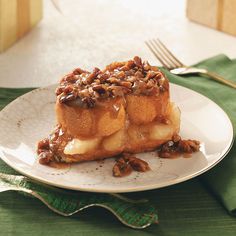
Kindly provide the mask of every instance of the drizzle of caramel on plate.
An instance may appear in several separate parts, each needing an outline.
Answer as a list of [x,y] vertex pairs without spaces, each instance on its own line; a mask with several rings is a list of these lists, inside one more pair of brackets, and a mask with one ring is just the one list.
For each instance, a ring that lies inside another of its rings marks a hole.
[[49,166],[57,169],[65,169],[69,167],[71,165],[69,163],[57,162],[51,162],[47,165]]

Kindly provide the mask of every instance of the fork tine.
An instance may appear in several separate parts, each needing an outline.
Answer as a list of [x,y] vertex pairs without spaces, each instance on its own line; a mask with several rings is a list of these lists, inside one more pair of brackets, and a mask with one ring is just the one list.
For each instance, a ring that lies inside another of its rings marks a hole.
[[174,68],[176,67],[175,63],[171,60],[170,60],[168,55],[166,53],[155,41],[155,39],[151,40],[150,41],[155,49],[157,53],[158,51],[159,55],[162,59],[162,60],[166,60],[165,61],[168,66],[167,68],[169,69],[169,70]]
[[164,67],[168,68],[169,66],[163,61],[161,57],[159,57],[159,56],[156,52],[151,43],[151,41],[145,41],[146,44],[150,50],[161,63]]
[[151,51],[155,56],[161,63],[165,68],[170,69],[173,67],[171,66],[170,66],[168,61],[165,60],[165,56],[164,58],[163,56],[155,46],[150,39],[149,41],[145,41],[146,44]]
[[164,48],[163,47],[159,42],[157,38],[157,40],[155,39],[153,39],[153,43],[163,55],[164,58],[165,56],[166,60],[168,60],[171,65],[171,68],[169,69],[177,68],[175,67],[180,67],[179,63],[175,61],[166,49]]
[[172,52],[162,43],[160,39],[156,39],[155,43],[156,41],[156,43],[158,42],[161,46],[163,50],[165,50],[166,53],[165,53],[167,57],[169,54],[169,58],[174,64],[175,62],[176,67],[180,67],[184,66],[184,64],[174,56]]

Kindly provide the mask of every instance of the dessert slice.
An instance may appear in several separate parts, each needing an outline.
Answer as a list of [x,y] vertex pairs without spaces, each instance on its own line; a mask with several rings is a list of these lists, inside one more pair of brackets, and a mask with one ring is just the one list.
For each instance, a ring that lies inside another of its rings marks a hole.
[[102,70],[95,68],[92,73],[78,68],[71,73],[62,78],[56,91],[57,99],[55,108],[58,125],[49,137],[49,138],[39,142],[38,149],[41,164],[47,164],[51,162],[65,162],[67,163],[96,160],[111,157],[123,153],[135,153],[153,150],[169,140],[179,132],[180,122],[180,112],[177,106],[170,101],[168,80],[162,72],[155,66],[150,66],[148,62],[142,62],[140,58],[136,56],[134,59],[124,62],[115,62],[107,66]]

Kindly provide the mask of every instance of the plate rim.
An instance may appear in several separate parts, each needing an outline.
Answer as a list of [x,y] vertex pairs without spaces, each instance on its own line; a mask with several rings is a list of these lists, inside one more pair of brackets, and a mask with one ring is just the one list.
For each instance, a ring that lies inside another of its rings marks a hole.
[[[234,135],[234,130],[232,122],[230,118],[226,112],[216,103],[212,100],[204,95],[191,89],[178,84],[170,83],[172,88],[174,86],[180,87],[205,98],[205,99],[209,100],[220,109],[228,120],[231,128],[231,140],[222,152],[222,153],[219,159],[203,169],[189,175],[172,180],[168,180],[163,184],[153,184],[145,186],[139,187],[138,185],[135,187],[129,187],[125,189],[113,189],[115,190],[101,189],[102,188],[97,189],[82,187],[78,187],[68,186],[50,181],[47,180],[42,177],[39,177],[33,174],[33,175],[26,173],[16,166],[12,164],[10,160],[5,156],[1,147],[0,148],[0,157],[5,163],[18,172],[28,177],[29,178],[48,185],[53,186],[64,189],[87,192],[102,193],[120,193],[137,192],[151,190],[158,189],[170,186],[181,183],[194,178],[206,172],[216,166],[220,162],[224,159],[231,149],[235,140]],[[29,95],[30,94],[40,90],[52,88],[58,84],[52,84],[47,86],[38,88],[28,92],[17,98],[4,107],[0,112],[0,114],[10,108],[8,107],[14,106],[14,104],[18,99]]]

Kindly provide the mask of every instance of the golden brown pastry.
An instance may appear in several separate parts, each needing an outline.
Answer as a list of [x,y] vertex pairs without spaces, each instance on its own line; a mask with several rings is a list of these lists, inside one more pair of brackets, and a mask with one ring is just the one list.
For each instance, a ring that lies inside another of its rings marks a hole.
[[114,156],[124,152],[135,153],[153,150],[157,148],[162,144],[171,139],[173,135],[179,133],[180,121],[180,110],[170,101],[169,94],[169,83],[167,78],[157,67],[151,66],[146,61],[142,62],[140,58],[136,56],[134,59],[124,62],[115,62],[109,65],[103,70],[96,68],[92,72],[88,72],[79,68],[62,78],[56,91],[57,99],[55,108],[58,125],[49,138],[39,142],[38,151],[41,163],[45,164],[52,161],[61,162],[76,162],[102,159]]

